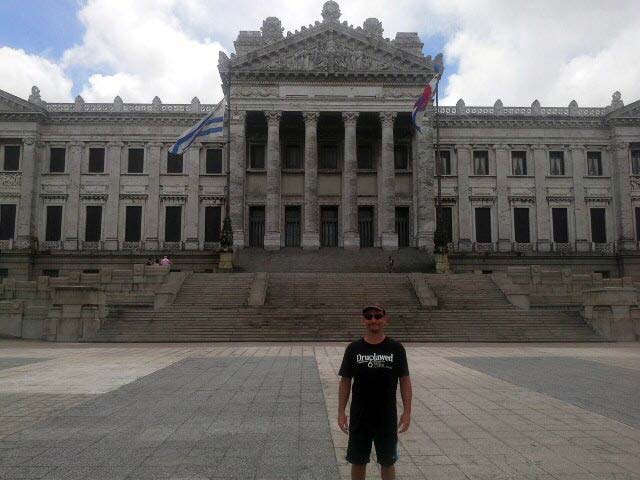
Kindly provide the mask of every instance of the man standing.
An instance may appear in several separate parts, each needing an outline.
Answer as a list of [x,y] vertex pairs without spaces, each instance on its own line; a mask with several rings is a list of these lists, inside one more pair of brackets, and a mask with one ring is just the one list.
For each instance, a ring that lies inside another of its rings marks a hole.
[[[398,458],[397,446],[398,434],[407,431],[410,425],[412,390],[405,350],[403,346],[385,335],[384,328],[389,322],[384,308],[378,305],[364,307],[362,320],[366,330],[365,336],[347,346],[339,373],[341,377],[339,388],[338,423],[343,432],[349,435],[346,460],[352,464],[351,476],[352,480],[364,480],[366,475],[366,466],[370,458],[372,443],[375,444],[377,461],[381,466],[381,480],[395,480],[395,469],[394,465]],[[403,412],[398,423],[396,405],[396,392],[399,380],[403,408]],[[351,389],[353,378],[353,393],[349,419],[345,412]]]

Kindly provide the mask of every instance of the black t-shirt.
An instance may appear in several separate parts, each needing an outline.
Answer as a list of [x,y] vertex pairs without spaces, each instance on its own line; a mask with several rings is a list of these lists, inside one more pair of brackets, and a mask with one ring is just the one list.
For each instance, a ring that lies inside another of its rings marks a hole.
[[369,344],[363,338],[348,345],[339,371],[340,376],[353,379],[352,398],[350,412],[350,429],[354,431],[362,427],[378,431],[391,432],[397,429],[396,392],[399,377],[409,376],[409,372],[405,349],[400,343],[386,337],[380,344]]

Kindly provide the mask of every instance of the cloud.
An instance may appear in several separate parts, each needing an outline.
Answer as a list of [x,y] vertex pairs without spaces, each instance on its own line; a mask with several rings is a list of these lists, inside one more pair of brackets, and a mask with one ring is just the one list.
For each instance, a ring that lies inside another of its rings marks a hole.
[[32,85],[38,85],[47,95],[48,101],[61,101],[65,102],[71,100],[72,81],[66,75],[62,68],[53,62],[37,55],[30,54],[20,49],[6,47],[0,47],[0,88],[22,98],[28,98]]

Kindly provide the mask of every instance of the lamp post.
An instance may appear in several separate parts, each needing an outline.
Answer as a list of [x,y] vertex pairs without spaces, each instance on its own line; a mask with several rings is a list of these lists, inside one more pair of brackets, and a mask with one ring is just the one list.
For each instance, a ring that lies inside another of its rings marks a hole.
[[220,270],[233,270],[233,234],[232,223],[230,215],[230,194],[231,138],[231,104],[230,95],[231,91],[229,74],[227,76],[225,88],[226,92],[226,109],[225,113],[226,121],[226,185],[225,216],[222,229],[220,242],[221,248],[219,266]]

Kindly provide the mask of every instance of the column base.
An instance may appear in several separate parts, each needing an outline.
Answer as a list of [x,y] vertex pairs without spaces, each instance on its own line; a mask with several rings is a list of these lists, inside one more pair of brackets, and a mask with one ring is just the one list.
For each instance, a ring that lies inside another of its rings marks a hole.
[[512,244],[510,240],[502,239],[498,241],[498,252],[511,252],[512,248]]
[[185,250],[191,250],[191,251],[195,250],[199,250],[199,240],[196,238],[189,238],[185,240],[184,246]]
[[360,238],[359,233],[345,233],[343,241],[343,248],[347,250],[360,250]]
[[383,233],[381,236],[381,246],[383,250],[393,251],[394,250],[398,250],[398,235],[395,233]]
[[103,246],[104,250],[115,251],[119,249],[119,243],[118,239],[106,239],[103,244]]
[[579,252],[589,252],[591,248],[590,242],[586,240],[577,240],[576,243],[576,251]]
[[320,247],[320,241],[318,233],[303,233],[302,240],[302,248],[305,250],[318,250]]
[[540,252],[550,252],[551,250],[551,242],[548,240],[538,240],[537,245],[537,251]]
[[280,250],[281,246],[281,235],[278,231],[274,233],[266,233],[264,237],[264,249],[266,250],[273,251]]

